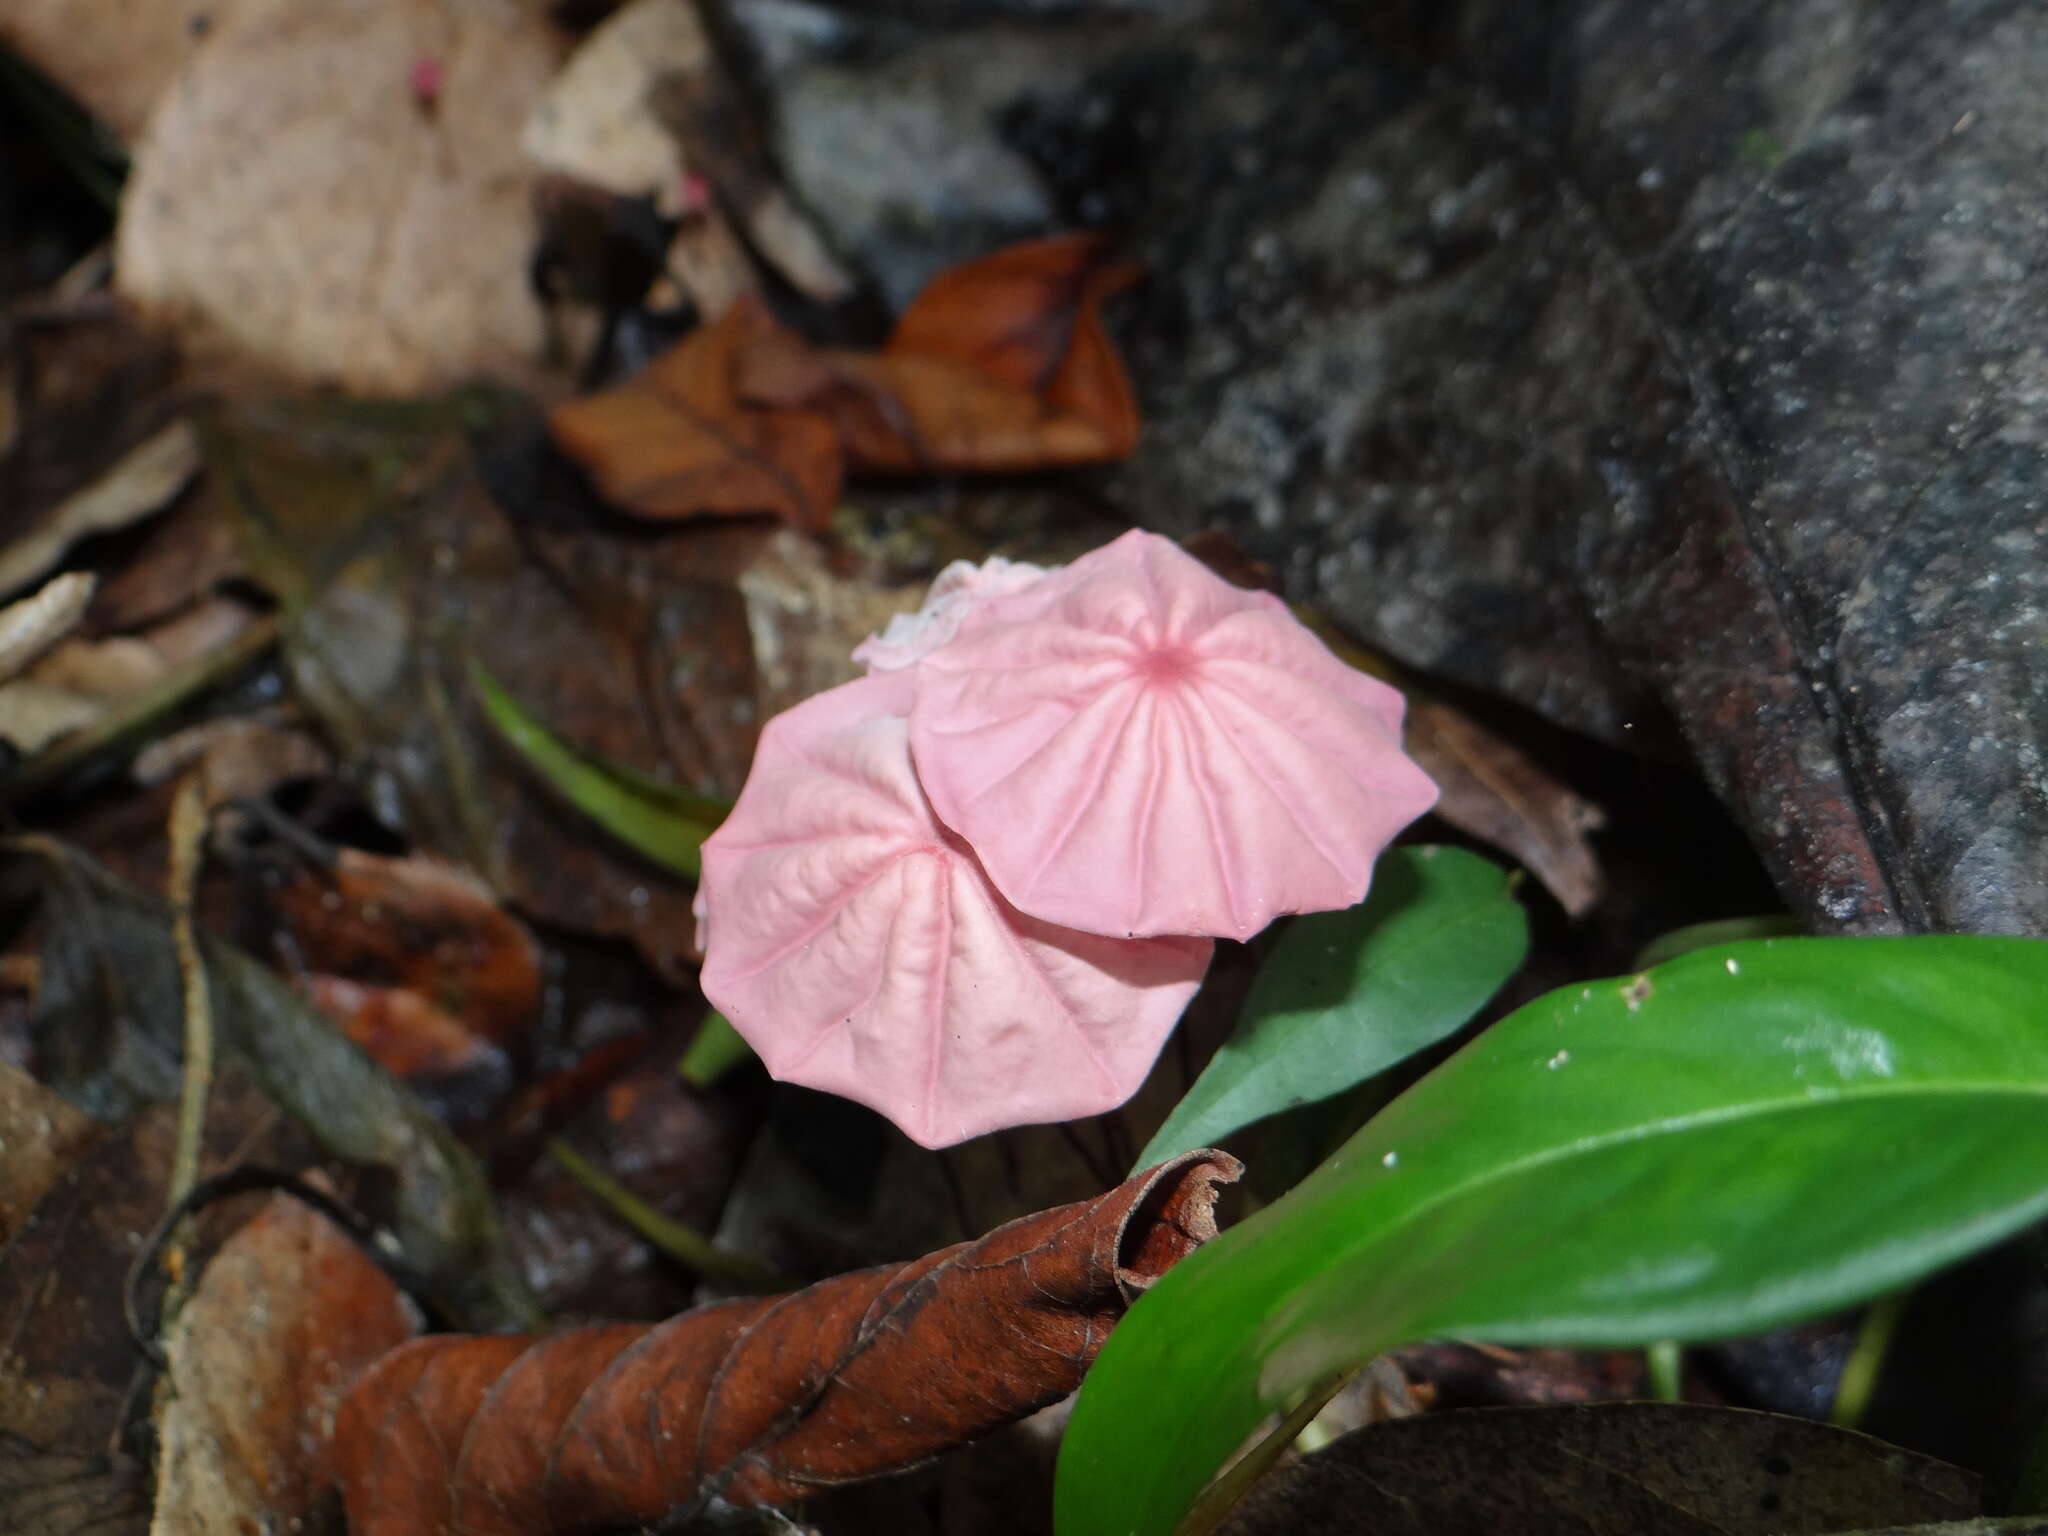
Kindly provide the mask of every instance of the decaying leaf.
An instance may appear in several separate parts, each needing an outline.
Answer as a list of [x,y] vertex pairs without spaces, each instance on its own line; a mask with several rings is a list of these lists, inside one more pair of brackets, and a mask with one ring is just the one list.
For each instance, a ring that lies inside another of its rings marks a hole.
[[1601,870],[1587,835],[1605,824],[1605,813],[1552,775],[1514,743],[1444,701],[1411,694],[1405,734],[1406,749],[1438,785],[1441,794],[1434,813],[1457,828],[1513,855],[1550,890],[1567,913],[1576,918],[1591,908],[1601,892]]
[[1025,242],[941,274],[909,305],[880,356],[831,353],[828,367],[837,386],[823,396],[839,425],[855,473],[926,473],[935,470],[1019,470],[1112,460],[1128,455],[1136,445],[1139,417],[1129,381],[1100,321],[1100,304],[1138,280],[1140,268],[1109,262],[1107,242],[1095,235],[1070,235]]
[[1689,1404],[1619,1403],[1590,1406],[1469,1410],[1412,1418],[1359,1429],[1258,1486],[1222,1529],[1223,1536],[1290,1536],[1307,1531],[1370,1530],[1377,1536],[1495,1536],[1502,1531],[1570,1531],[1588,1536],[1632,1536],[1651,1531],[1679,1536],[1767,1536],[1861,1530],[1963,1519],[1977,1511],[1976,1477],[1948,1464],[1831,1426],[1784,1416]]
[[289,780],[316,778],[332,770],[332,757],[324,745],[308,731],[288,724],[280,710],[257,715],[209,720],[157,738],[137,754],[130,766],[131,778],[146,788],[165,782],[192,768],[200,773],[209,807],[216,809],[231,801],[262,798]]
[[819,413],[801,405],[753,404],[740,398],[739,379],[745,352],[779,337],[780,327],[758,300],[743,298],[733,303],[718,320],[685,338],[620,387],[557,408],[549,422],[558,445],[587,470],[607,500],[646,517],[686,517],[708,512],[775,514],[802,528],[822,528],[836,503],[843,464],[831,424]]
[[683,517],[707,513],[772,512],[801,528],[820,528],[834,507],[842,474],[921,474],[939,471],[1017,471],[1106,461],[1126,456],[1137,442],[1138,414],[1128,379],[1099,319],[1099,304],[1135,279],[1137,269],[1107,263],[1105,243],[1093,236],[1069,236],[1028,243],[944,274],[910,309],[884,351],[868,354],[814,348],[777,323],[756,300],[743,299],[621,386],[557,408],[549,421],[556,441],[614,504],[645,517]]
[[[123,1401],[135,1378],[139,1358],[121,1322],[123,1285],[138,1247],[162,1215],[177,1133],[175,1104],[150,1104],[117,1128],[85,1120],[72,1106],[56,1111],[14,1097],[0,1106],[0,1138],[5,1140],[7,1199],[20,1189],[12,1166],[17,1149],[40,1192],[32,1208],[6,1230],[0,1289],[0,1440],[16,1435],[45,1452],[99,1453],[123,1419]],[[240,1069],[230,1066],[215,1079],[201,1160],[209,1171],[231,1158],[305,1159],[305,1143]],[[203,1240],[222,1235],[217,1212],[198,1218]]]
[[150,1521],[150,1497],[145,1467],[125,1458],[46,1451],[24,1438],[0,1431],[0,1536],[142,1536]]
[[501,908],[486,887],[455,866],[428,857],[386,858],[343,847],[329,870],[303,868],[272,897],[308,969],[414,993],[483,1038],[503,1047],[523,1044],[538,1016],[541,984],[539,948],[525,926]]
[[334,1463],[356,1536],[588,1531],[661,1519],[715,1497],[743,1505],[786,1502],[836,1485],[903,1470],[1067,1394],[1129,1301],[1213,1233],[1216,1191],[1242,1170],[1227,1154],[1200,1151],[1145,1173],[1097,1199],[1031,1216],[913,1263],[840,1276],[792,1296],[721,1303],[654,1325],[601,1325],[546,1337],[426,1337],[379,1361],[349,1395],[338,1420]]
[[[393,1221],[400,1241],[453,1314],[513,1322],[533,1316],[531,1304],[501,1252],[500,1234],[480,1172],[445,1128],[279,978],[236,949],[202,934],[201,941],[219,1049],[340,1159],[387,1169],[396,1180]],[[55,840],[31,836],[16,844],[41,862],[47,920],[40,1005],[31,1027],[42,1077],[72,1103],[101,1119],[116,1119],[151,1101],[177,1097],[184,1008],[165,906]]]
[[91,484],[71,494],[38,519],[34,527],[0,550],[0,593],[8,593],[43,574],[78,540],[124,527],[162,509],[196,475],[201,463],[198,439],[190,423],[182,420],[164,427],[133,448]]
[[1141,268],[1111,261],[1108,240],[1095,234],[1071,234],[1020,243],[937,275],[903,312],[889,340],[888,351],[958,362],[1013,388],[1045,393],[1070,404],[1092,393],[1081,377],[1103,366],[1094,344],[1107,339],[1100,326],[1099,305],[1139,280]]
[[[449,7],[427,0],[371,5],[247,4],[219,14],[173,89],[164,94],[136,151],[116,237],[118,286],[148,312],[171,321],[200,360],[237,358],[362,391],[410,392],[481,373],[520,376],[534,372],[543,335],[519,256],[531,237],[526,170],[518,151],[521,120],[555,68],[559,42],[541,7]],[[419,98],[412,74],[422,58],[438,65],[431,111]]]
[[403,987],[377,987],[334,975],[316,974],[304,978],[305,992],[320,1011],[379,1065],[422,1095],[451,1124],[475,1121],[499,1101],[510,1087],[512,1074],[507,1052],[479,1035],[423,994]]
[[[560,1143],[607,1175],[661,1218],[701,1235],[714,1227],[757,1126],[755,1094],[699,1092],[678,1073],[672,1049],[653,1048],[645,1037],[600,1049],[592,1072],[583,1063],[534,1087],[521,1107],[532,1124],[562,1123]],[[663,1255],[551,1154],[537,1158],[521,1181],[504,1190],[500,1203],[509,1240],[549,1315],[653,1319],[673,1314],[696,1301],[696,1271]],[[641,1058],[620,1071],[620,1058],[637,1047]],[[589,1078],[603,1081],[602,1091],[592,1093]],[[583,1110],[565,1119],[579,1101]]]
[[180,668],[204,663],[208,657],[225,652],[257,619],[247,605],[221,597],[165,622],[148,633],[92,640],[72,636],[38,659],[19,676],[0,682],[0,737],[25,752],[38,752],[59,738],[114,717],[172,685],[172,677]]
[[265,1209],[228,1239],[206,1268],[170,1333],[166,1348],[171,1393],[159,1420],[160,1456],[154,1529],[166,1536],[192,1532],[291,1529],[310,1516],[327,1483],[325,1463],[335,1411],[347,1386],[374,1360],[412,1335],[419,1323],[411,1307],[347,1234],[296,1200],[276,1195]]
[[[693,968],[688,884],[599,834],[540,782],[491,727],[471,674],[476,662],[562,740],[628,770],[707,793],[738,788],[758,724],[746,607],[730,577],[767,531],[743,525],[634,530],[603,514],[528,419],[456,399],[397,413],[333,402],[241,412],[222,421],[217,459],[237,490],[237,520],[253,574],[286,605],[286,659],[299,697],[358,770],[375,810],[414,844],[475,870],[521,912],[568,929],[632,941],[663,974],[684,981]],[[458,412],[467,405],[483,436],[478,460],[461,434]]]

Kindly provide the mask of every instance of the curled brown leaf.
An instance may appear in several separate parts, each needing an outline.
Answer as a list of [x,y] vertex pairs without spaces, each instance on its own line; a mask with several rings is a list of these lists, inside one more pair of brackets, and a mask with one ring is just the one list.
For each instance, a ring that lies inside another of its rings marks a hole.
[[655,1521],[715,1496],[739,1505],[786,1503],[830,1487],[900,1471],[1042,1407],[1074,1389],[1117,1318],[1136,1296],[1214,1232],[1214,1199],[1242,1170],[1229,1155],[1204,1149],[1163,1164],[1094,1199],[1041,1212],[911,1263],[840,1275],[794,1295],[720,1303],[653,1325],[598,1325],[541,1338],[440,1336],[416,1340],[381,1359],[353,1389],[337,1420],[334,1465],[356,1536],[586,1531]]

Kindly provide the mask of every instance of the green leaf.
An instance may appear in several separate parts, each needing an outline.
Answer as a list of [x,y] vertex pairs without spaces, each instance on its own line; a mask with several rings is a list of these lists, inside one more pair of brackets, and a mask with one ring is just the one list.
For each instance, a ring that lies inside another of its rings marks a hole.
[[1797,936],[1802,931],[1798,920],[1786,914],[1767,914],[1702,922],[1667,931],[1643,947],[1635,959],[1637,969],[1644,969],[1661,964],[1693,951],[1744,940]]
[[1171,1271],[1118,1326],[1085,1385],[1061,1450],[1056,1506],[1060,1536],[1165,1536],[1259,1419],[1329,1373],[1421,1337],[1468,1337],[1522,1345],[1621,1346],[1728,1336],[1778,1326],[1895,1289],[2048,1213],[2048,942],[1952,937],[1759,941],[1692,953],[1644,975],[1560,990],[1516,1011],[1390,1105],[1308,1180]]
[[1140,1170],[1220,1139],[1264,1117],[1341,1093],[1462,1027],[1519,966],[1527,951],[1527,924],[1505,870],[1456,847],[1397,848],[1379,862],[1368,898],[1352,909],[1292,918],[1260,968],[1234,1034],[1221,1048],[1138,1158]]
[[729,802],[697,794],[614,764],[562,741],[514,699],[479,662],[471,662],[471,679],[492,726],[549,785],[607,832],[658,865],[694,879],[700,875],[700,847],[730,809]]

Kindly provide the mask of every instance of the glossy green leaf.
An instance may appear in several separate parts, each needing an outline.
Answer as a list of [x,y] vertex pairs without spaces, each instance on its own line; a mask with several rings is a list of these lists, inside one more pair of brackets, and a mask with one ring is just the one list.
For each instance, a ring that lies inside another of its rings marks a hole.
[[1138,1169],[1210,1144],[1262,1118],[1348,1090],[1465,1025],[1521,963],[1527,948],[1527,920],[1503,869],[1460,848],[1398,848],[1380,859],[1367,900],[1347,910],[1292,918],[1264,961],[1233,1033],[1138,1158]]
[[1662,964],[1689,952],[1744,940],[1793,937],[1802,932],[1799,920],[1786,913],[1747,916],[1692,924],[1664,932],[1641,949],[1634,962],[1639,970]]
[[1563,989],[1514,1012],[1389,1106],[1296,1190],[1198,1252],[1138,1301],[1089,1375],[1064,1442],[1056,1495],[1060,1536],[1165,1536],[1260,1417],[1329,1373],[1416,1338],[1465,1337],[1528,1345],[1615,1346],[1743,1334],[1805,1318],[1903,1285],[2048,1213],[2048,942],[1984,937],[1758,941],[1692,953],[1644,975]]
[[730,808],[730,803],[694,793],[614,764],[562,741],[507,692],[480,663],[471,663],[472,682],[492,726],[547,783],[604,830],[656,864],[694,879],[700,874],[700,847]]

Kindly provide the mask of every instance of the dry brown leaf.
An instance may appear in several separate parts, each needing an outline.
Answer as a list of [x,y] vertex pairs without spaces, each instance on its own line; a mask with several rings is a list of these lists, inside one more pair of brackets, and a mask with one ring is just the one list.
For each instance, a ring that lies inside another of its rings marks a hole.
[[830,421],[812,409],[743,402],[738,392],[742,362],[755,346],[786,350],[786,334],[758,300],[740,299],[712,324],[695,331],[621,386],[557,407],[549,419],[556,443],[585,469],[607,500],[641,516],[672,518],[714,513],[772,512],[801,528],[822,528],[837,501],[843,457]]
[[838,387],[819,397],[839,425],[854,472],[915,473],[933,470],[1020,470],[1113,460],[1134,449],[1140,420],[1128,378],[1100,320],[1100,304],[1138,279],[1138,268],[1106,262],[1107,243],[1096,235],[1071,235],[1026,242],[938,275],[906,310],[882,355],[828,354],[825,361]]
[[[518,148],[522,119],[551,77],[561,48],[541,6],[447,6],[436,0],[337,0],[311,7],[292,0],[249,0],[215,22],[155,111],[137,148],[117,236],[117,287],[176,330],[201,360],[246,360],[359,391],[408,393],[484,374],[522,378],[534,373],[542,342],[541,316],[527,289],[524,258],[532,236],[527,169]],[[431,102],[419,97],[414,71],[431,63],[440,80]]]
[[1135,1296],[1213,1233],[1216,1190],[1242,1171],[1228,1154],[1200,1151],[1140,1175],[1097,1199],[1040,1213],[912,1263],[840,1276],[793,1296],[718,1304],[654,1325],[602,1325],[543,1338],[439,1337],[417,1340],[379,1361],[348,1396],[337,1425],[334,1459],[355,1536],[572,1532],[652,1523],[713,1495],[741,1505],[783,1503],[832,1486],[904,1470],[1073,1391],[1115,1320]]
[[1068,234],[1019,243],[938,274],[905,309],[890,337],[887,351],[957,362],[1013,388],[1036,393],[1048,391],[1068,354],[1077,323],[1103,301],[1138,278],[1138,268],[1108,262],[1108,241],[1095,234]]
[[[385,858],[344,847],[330,872],[303,870],[270,897],[308,970],[372,987],[411,993],[417,1002],[391,1002],[382,1019],[364,1019],[363,1027],[389,1039],[388,1029],[414,1024],[424,1031],[417,1047],[430,1058],[448,1046],[447,1031],[426,1019],[428,1011],[440,1012],[459,1031],[503,1047],[523,1043],[539,1015],[541,986],[539,948],[523,924],[500,908],[488,889],[456,867],[427,857]],[[369,1005],[368,993],[340,995],[329,981],[328,1001],[352,1016]]]
[[1454,826],[1513,855],[1548,888],[1569,915],[1579,917],[1594,905],[1602,889],[1601,868],[1587,835],[1606,823],[1602,808],[1576,794],[1520,748],[1438,699],[1411,697],[1404,742],[1409,753],[1437,783],[1441,794],[1434,813]]
[[556,443],[583,466],[609,501],[641,515],[665,517],[772,510],[799,527],[820,528],[835,501],[842,469],[878,474],[1029,470],[1105,461],[1128,455],[1137,440],[1138,416],[1128,379],[1099,319],[1100,302],[1133,279],[1135,269],[1104,265],[1096,237],[1063,237],[1018,247],[941,276],[909,312],[887,349],[877,355],[815,349],[777,323],[756,300],[743,300],[619,387],[557,409],[550,420]]
[[0,550],[0,595],[33,581],[54,565],[71,545],[86,537],[128,526],[164,508],[200,469],[201,457],[197,436],[189,422],[179,421],[163,428],[132,449],[91,484],[69,496],[37,521],[35,527]]
[[376,987],[342,977],[316,973],[305,978],[306,991],[317,1007],[351,1039],[390,1073],[402,1079],[446,1082],[483,1075],[503,1081],[509,1077],[504,1054],[419,992],[397,987]]
[[159,1421],[161,1448],[154,1532],[174,1536],[197,1532],[290,1529],[309,1516],[330,1478],[325,1463],[335,1411],[345,1390],[366,1366],[413,1334],[418,1324],[408,1303],[346,1234],[296,1200],[276,1196],[263,1212],[232,1236],[207,1266],[167,1340],[171,1395]]
[[1129,451],[1124,432],[1051,407],[1041,397],[1026,393],[953,361],[891,352],[876,356],[832,354],[838,386],[821,402],[838,426],[853,471],[882,474],[914,474],[948,471],[1008,472],[1100,462]]

